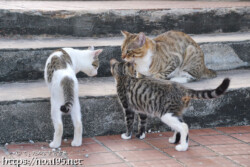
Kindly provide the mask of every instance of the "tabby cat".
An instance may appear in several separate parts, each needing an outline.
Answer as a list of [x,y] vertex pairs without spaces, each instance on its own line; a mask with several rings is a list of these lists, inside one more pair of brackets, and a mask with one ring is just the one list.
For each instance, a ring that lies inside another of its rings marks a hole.
[[198,80],[202,78],[211,78],[216,77],[216,72],[211,70],[207,69],[204,63],[204,56],[203,52],[199,46],[191,37],[186,34],[182,32],[173,31],[169,31],[160,35],[153,39],[146,37],[144,33],[134,34],[125,31],[121,31],[125,38],[125,39],[121,47],[122,53],[122,58],[129,62],[134,61],[136,66],[136,70],[138,73],[138,77],[147,76],[154,78],[170,80],[182,83]]
[[46,62],[44,77],[47,84],[49,88],[51,95],[50,102],[51,100],[51,115],[55,131],[53,141],[48,145],[52,148],[58,148],[61,144],[61,142],[63,131],[62,114],[70,113],[72,119],[74,127],[74,138],[71,144],[73,146],[80,146],[82,143],[82,127],[80,106],[79,102],[78,93],[78,82],[76,77],[76,73],[80,71],[84,72],[89,76],[96,76],[99,65],[98,55],[103,51],[101,50],[96,50],[92,47],[87,50],[79,50],[70,48],[66,48],[60,49],[52,53],[48,58]]
[[135,136],[141,139],[145,138],[145,134],[147,121],[148,116],[156,117],[160,118],[162,122],[168,125],[175,131],[173,136],[169,140],[170,143],[175,143],[177,144],[180,140],[180,144],[175,147],[177,151],[186,151],[188,148],[188,128],[187,124],[183,122],[182,115],[185,111],[188,106],[191,99],[210,99],[215,98],[221,95],[226,91],[230,84],[230,80],[226,78],[219,87],[213,90],[202,90],[198,91],[187,88],[178,83],[170,81],[162,81],[149,78],[136,78],[134,75],[135,70],[133,64],[129,62],[122,62],[120,63],[113,59],[110,61],[111,67],[111,72],[116,81],[117,92],[120,102],[124,109],[125,117],[126,128],[126,132],[120,136],[124,139],[130,139],[132,134],[134,118],[134,114],[137,113],[139,114],[139,119],[138,134]]

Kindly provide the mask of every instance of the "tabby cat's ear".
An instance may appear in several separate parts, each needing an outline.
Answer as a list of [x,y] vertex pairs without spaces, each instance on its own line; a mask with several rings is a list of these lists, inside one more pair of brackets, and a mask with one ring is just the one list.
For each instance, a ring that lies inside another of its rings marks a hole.
[[128,66],[130,66],[134,67],[135,66],[135,62],[133,61],[129,62],[128,61]]
[[122,33],[124,37],[126,37],[130,35],[130,33],[126,31],[121,31],[121,33]]
[[111,66],[118,62],[116,59],[112,59],[111,58],[110,63]]
[[141,31],[138,35],[137,40],[138,43],[137,43],[139,47],[141,47],[145,44],[146,38],[145,34],[142,32]]
[[96,60],[101,53],[102,53],[103,49],[97,49],[99,50],[95,50],[94,53],[94,57]]
[[94,46],[90,46],[89,45],[88,50],[92,50],[93,51],[94,50]]

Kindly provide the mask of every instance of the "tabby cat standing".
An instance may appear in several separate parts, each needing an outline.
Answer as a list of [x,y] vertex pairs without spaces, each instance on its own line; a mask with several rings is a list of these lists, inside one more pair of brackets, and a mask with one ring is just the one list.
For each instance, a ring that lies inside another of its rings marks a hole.
[[202,90],[198,91],[187,88],[176,82],[168,81],[163,82],[159,80],[156,80],[148,78],[138,78],[134,77],[134,67],[133,63],[125,62],[119,62],[114,59],[110,61],[111,67],[111,72],[116,82],[116,87],[119,100],[124,110],[126,128],[126,132],[120,136],[124,139],[130,139],[132,135],[133,126],[135,113],[139,114],[138,132],[135,136],[141,139],[145,138],[145,134],[147,121],[148,116],[160,118],[162,122],[168,125],[175,131],[173,137],[169,138],[169,142],[177,144],[180,140],[180,144],[175,147],[177,151],[186,151],[188,148],[188,128],[187,124],[183,122],[182,116],[188,106],[191,99],[210,99],[215,98],[221,95],[226,91],[229,86],[230,80],[225,78],[220,86],[213,90]]

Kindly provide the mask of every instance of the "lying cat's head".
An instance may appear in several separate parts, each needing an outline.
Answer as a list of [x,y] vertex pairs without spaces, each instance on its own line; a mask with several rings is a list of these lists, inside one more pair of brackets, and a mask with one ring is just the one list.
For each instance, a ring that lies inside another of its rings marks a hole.
[[111,72],[114,77],[127,75],[132,76],[136,75],[135,74],[134,64],[129,62],[119,62],[115,59],[111,59],[113,60],[110,60],[111,70]]
[[83,55],[85,56],[80,58],[82,59],[78,60],[82,65],[80,71],[82,71],[88,75],[89,76],[93,76],[97,75],[97,73],[99,66],[99,60],[98,56],[100,55],[103,50],[102,49],[94,50],[94,47],[90,47],[88,50],[84,50]]
[[146,41],[146,37],[144,33],[140,32],[139,34],[133,34],[126,31],[122,31],[120,32],[124,35],[125,39],[121,47],[122,55],[122,59],[123,59],[130,62],[134,60],[134,59],[139,57],[143,57],[147,51],[148,47],[146,46],[145,45]]

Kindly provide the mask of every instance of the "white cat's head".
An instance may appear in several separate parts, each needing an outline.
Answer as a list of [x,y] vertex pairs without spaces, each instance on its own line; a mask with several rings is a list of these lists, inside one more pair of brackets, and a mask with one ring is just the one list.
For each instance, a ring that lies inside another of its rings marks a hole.
[[89,76],[93,76],[97,75],[97,73],[99,66],[99,60],[98,56],[102,53],[103,50],[102,49],[94,50],[94,47],[90,47],[88,50],[84,50],[84,52],[83,50],[84,56],[81,57],[81,60],[80,60],[82,65],[80,71],[82,71]]

